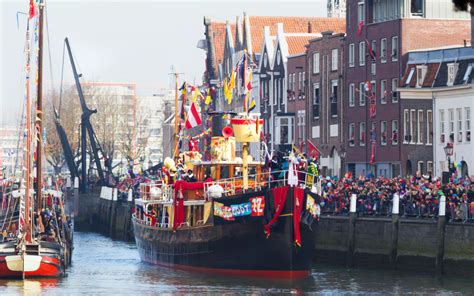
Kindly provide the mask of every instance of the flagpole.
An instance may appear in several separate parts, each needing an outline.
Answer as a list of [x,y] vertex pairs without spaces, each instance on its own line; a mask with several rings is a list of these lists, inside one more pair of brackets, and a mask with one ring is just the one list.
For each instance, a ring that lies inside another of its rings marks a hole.
[[173,159],[175,159],[178,145],[179,137],[178,132],[179,124],[178,105],[179,107],[178,92],[178,83],[179,75],[184,73],[173,72],[175,73],[169,73],[170,75],[174,75],[175,79],[175,117],[174,136],[174,147],[175,147],[173,155]]

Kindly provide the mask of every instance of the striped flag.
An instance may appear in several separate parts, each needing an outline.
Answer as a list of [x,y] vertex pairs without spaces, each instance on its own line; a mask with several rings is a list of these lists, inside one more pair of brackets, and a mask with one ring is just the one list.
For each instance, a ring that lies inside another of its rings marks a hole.
[[188,129],[190,129],[197,126],[201,124],[201,118],[199,113],[194,103],[194,101],[191,105],[189,112],[188,110],[187,118],[185,123],[185,127]]

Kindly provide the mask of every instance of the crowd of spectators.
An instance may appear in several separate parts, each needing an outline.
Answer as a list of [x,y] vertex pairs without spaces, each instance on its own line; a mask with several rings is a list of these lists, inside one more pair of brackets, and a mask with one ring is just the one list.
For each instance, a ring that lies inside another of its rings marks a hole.
[[401,217],[431,218],[437,219],[440,197],[446,196],[446,216],[449,221],[473,222],[474,216],[474,180],[467,178],[452,178],[449,183],[443,184],[438,180],[429,176],[422,176],[418,175],[407,178],[394,178],[390,179],[382,177],[375,178],[365,177],[353,178],[349,176],[340,179],[334,178],[324,178],[321,183],[322,195],[321,204],[322,212],[327,214],[342,215],[349,213],[350,200],[351,194],[357,194],[356,212],[360,215],[390,216],[392,212],[393,198],[394,194],[398,192],[400,203],[399,209]]

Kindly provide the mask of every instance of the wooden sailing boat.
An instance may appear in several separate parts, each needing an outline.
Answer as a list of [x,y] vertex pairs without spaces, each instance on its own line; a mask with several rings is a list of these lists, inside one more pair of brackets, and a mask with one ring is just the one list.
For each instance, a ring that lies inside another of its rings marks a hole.
[[[70,254],[70,245],[64,234],[70,232],[67,225],[62,205],[61,194],[49,192],[47,201],[43,199],[42,164],[42,122],[43,116],[42,103],[43,21],[44,4],[41,0],[36,10],[34,1],[30,1],[30,18],[33,18],[38,10],[38,55],[37,78],[37,97],[35,125],[34,134],[32,131],[31,108],[29,80],[30,74],[30,52],[29,23],[27,28],[26,49],[26,139],[25,143],[23,179],[19,189],[8,197],[17,200],[19,205],[19,212],[16,227],[18,231],[17,236],[12,239],[3,238],[0,244],[0,278],[11,277],[27,278],[32,277],[57,277],[63,275],[68,261],[68,254]],[[36,159],[36,182],[32,181],[33,166],[31,161],[33,137],[36,143],[35,151]],[[43,222],[44,216],[48,226],[55,227],[50,233],[45,233]],[[51,206],[51,212],[42,208],[46,202]],[[2,229],[6,227],[4,222]]]

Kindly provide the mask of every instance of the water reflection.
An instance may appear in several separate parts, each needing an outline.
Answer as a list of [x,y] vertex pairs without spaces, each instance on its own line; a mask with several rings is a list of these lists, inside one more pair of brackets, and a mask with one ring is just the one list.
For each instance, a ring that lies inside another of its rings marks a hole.
[[73,257],[73,264],[66,277],[61,279],[43,279],[22,281],[8,280],[0,280],[0,295],[50,295],[109,294],[180,295],[224,294],[228,295],[243,294],[247,295],[280,294],[304,295],[311,294],[431,294],[465,294],[472,295],[474,284],[470,278],[438,277],[420,272],[413,272],[378,270],[350,269],[316,264],[311,277],[303,280],[293,281],[240,278],[234,278],[161,268],[140,262],[135,245],[116,241],[91,233],[76,233],[75,238],[75,249]]

